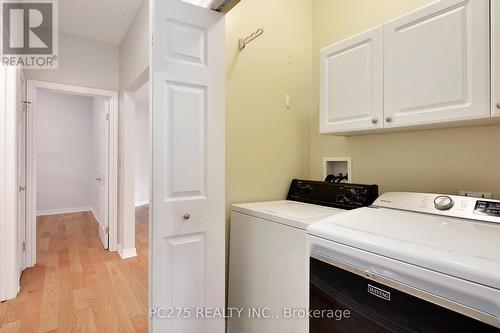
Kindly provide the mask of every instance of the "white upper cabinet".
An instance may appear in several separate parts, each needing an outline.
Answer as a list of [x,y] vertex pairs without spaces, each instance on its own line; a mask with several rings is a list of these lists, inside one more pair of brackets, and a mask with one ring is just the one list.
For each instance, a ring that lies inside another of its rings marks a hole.
[[355,134],[387,129],[417,127],[424,128],[463,124],[476,124],[490,122],[492,117],[500,117],[500,0],[491,0],[491,11],[490,0],[437,0],[426,6],[390,21],[382,25],[321,50],[320,130],[321,134]]
[[492,117],[500,117],[500,0],[491,0],[491,29],[492,37],[491,35],[492,44],[492,64],[491,62],[492,69],[491,82],[492,86],[491,88],[492,96],[491,101],[492,99]]
[[421,125],[489,118],[490,114],[489,19],[489,0],[442,0],[391,21],[384,25],[384,127],[393,127]]
[[383,28],[380,26],[345,40],[334,45],[321,50],[321,68],[320,77],[321,81],[320,120],[320,133],[336,133],[381,128],[383,124]]

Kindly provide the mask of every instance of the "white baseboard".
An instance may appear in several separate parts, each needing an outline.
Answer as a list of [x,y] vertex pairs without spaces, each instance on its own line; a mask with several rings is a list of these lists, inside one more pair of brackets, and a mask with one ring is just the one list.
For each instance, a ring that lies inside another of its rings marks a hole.
[[39,216],[55,215],[62,214],[74,213],[92,211],[92,207],[77,207],[73,208],[64,208],[58,209],[40,210],[36,212],[36,215]]
[[135,207],[139,207],[142,206],[147,205],[149,204],[149,200],[145,200],[147,201],[136,202],[135,205]]
[[99,220],[95,211],[94,208],[91,208],[91,211],[94,217],[94,218],[99,226],[100,223]]
[[119,244],[118,243],[118,248],[117,250],[119,254],[122,259],[126,259],[130,258],[138,256],[137,255],[136,248],[123,249],[121,245]]

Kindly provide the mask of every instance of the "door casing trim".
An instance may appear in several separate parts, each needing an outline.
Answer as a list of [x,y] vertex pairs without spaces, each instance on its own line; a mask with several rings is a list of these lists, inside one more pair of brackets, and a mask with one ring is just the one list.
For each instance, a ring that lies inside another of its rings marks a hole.
[[27,117],[27,206],[26,229],[26,267],[33,267],[36,263],[36,160],[35,156],[36,152],[36,145],[34,141],[35,115],[37,104],[37,95],[39,89],[44,89],[51,90],[63,93],[68,93],[89,96],[95,96],[107,98],[110,102],[109,117],[109,157],[110,161],[109,166],[109,202],[108,206],[109,224],[109,250],[114,251],[118,250],[117,243],[118,183],[118,92],[116,91],[91,88],[43,81],[31,80],[27,80],[27,100],[31,102]]

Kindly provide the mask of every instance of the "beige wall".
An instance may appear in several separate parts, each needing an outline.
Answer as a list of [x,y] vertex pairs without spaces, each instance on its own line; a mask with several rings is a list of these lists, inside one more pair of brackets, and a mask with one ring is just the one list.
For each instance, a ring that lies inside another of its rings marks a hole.
[[72,35],[60,34],[59,41],[59,70],[26,70],[25,73],[28,79],[61,83],[101,89],[118,90],[119,86],[119,52],[117,46],[75,36]]
[[[227,203],[246,202],[259,200],[283,199],[286,194],[290,181],[294,177],[307,178],[309,174],[309,152],[311,101],[311,31],[312,25],[311,18],[312,0],[294,0],[293,7],[288,0],[251,0],[242,2],[226,16],[227,99],[226,97],[227,193]],[[265,34],[253,42],[241,53],[238,49],[238,39],[254,32],[260,27],[264,27]],[[288,92],[292,100],[291,110],[285,108],[285,96]]]
[[500,157],[498,145],[500,141],[500,125],[419,131],[349,137],[319,136],[318,104],[319,96],[319,50],[322,48],[428,3],[431,0],[313,0],[313,63],[314,109],[312,113],[311,134],[311,178],[322,179],[322,158],[328,156],[352,156],[354,182],[364,183],[379,183],[382,192],[394,190],[455,193],[460,189],[492,192],[496,198],[500,198]]

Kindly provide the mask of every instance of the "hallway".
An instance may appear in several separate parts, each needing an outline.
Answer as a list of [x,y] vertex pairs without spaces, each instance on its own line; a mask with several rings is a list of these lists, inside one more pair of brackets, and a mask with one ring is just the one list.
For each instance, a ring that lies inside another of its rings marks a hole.
[[147,332],[148,300],[148,206],[136,207],[136,237],[137,257],[122,260],[117,252],[110,252],[103,250],[98,233],[98,225],[90,212],[37,217],[37,265],[24,271],[21,280],[21,289],[17,298],[0,304],[0,333],[11,332]]

